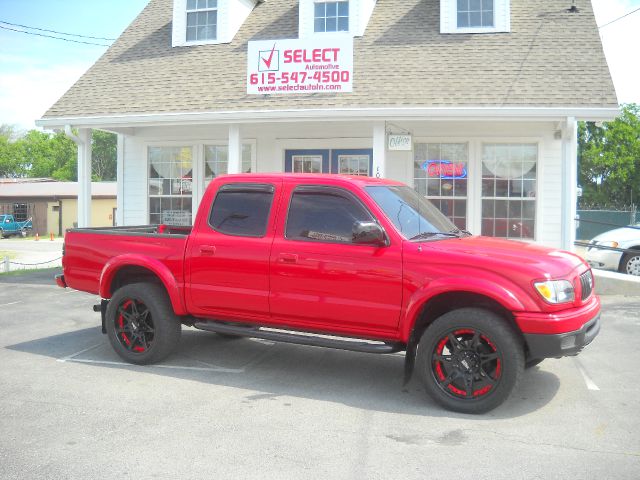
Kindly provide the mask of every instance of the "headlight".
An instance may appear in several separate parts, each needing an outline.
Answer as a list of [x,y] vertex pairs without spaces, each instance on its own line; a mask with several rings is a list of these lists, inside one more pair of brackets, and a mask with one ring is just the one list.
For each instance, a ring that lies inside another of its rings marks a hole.
[[568,280],[552,280],[554,281],[536,282],[534,285],[541,296],[549,303],[558,304],[570,302],[573,302],[575,298],[573,285]]

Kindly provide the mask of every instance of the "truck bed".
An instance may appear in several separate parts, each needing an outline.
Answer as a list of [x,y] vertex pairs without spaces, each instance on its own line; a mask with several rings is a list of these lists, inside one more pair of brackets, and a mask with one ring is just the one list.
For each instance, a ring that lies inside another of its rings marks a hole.
[[136,257],[154,258],[172,271],[181,289],[184,282],[184,252],[192,226],[146,225],[141,226],[82,228],[69,229],[65,236],[65,253],[63,260],[66,282],[69,287],[97,295],[100,293],[100,281],[103,271],[108,264],[126,258],[126,263],[136,266]]

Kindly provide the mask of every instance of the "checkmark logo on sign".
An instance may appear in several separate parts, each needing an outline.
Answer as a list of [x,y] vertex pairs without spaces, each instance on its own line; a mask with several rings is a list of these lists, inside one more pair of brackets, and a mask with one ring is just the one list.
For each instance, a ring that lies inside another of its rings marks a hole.
[[271,50],[261,51],[259,53],[259,64],[258,71],[279,71],[279,51],[275,49],[276,45],[275,42]]

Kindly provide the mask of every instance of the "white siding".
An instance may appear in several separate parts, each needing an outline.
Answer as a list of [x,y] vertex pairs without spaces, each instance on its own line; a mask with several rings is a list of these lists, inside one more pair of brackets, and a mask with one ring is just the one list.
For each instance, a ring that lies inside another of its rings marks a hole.
[[[469,227],[472,232],[479,233],[481,224],[481,160],[483,142],[537,143],[539,147],[538,154],[536,239],[539,243],[559,247],[562,242],[562,141],[556,139],[557,122],[469,122],[399,121],[395,119],[394,123],[411,132],[415,142],[465,142],[469,144]],[[194,210],[203,192],[199,183],[202,179],[203,144],[227,145],[229,128],[225,125],[200,125],[145,128],[136,127],[136,136],[125,136],[123,143],[122,181],[123,195],[123,219],[125,225],[148,224],[147,147],[167,145],[192,146],[194,153]],[[256,173],[283,172],[285,149],[326,149],[373,148],[373,123],[365,121],[346,121],[329,123],[316,123],[312,122],[247,124],[240,125],[242,142],[255,144]],[[386,177],[413,185],[413,152],[386,152]]]

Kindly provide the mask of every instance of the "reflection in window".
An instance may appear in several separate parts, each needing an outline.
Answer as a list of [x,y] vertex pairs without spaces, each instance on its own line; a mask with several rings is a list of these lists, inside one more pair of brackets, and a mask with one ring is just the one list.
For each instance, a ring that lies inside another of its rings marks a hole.
[[265,185],[251,185],[243,189],[241,184],[233,185],[228,189],[222,188],[217,194],[210,214],[209,223],[214,229],[222,233],[230,235],[256,237],[263,237],[266,233],[269,215],[273,197],[273,187]]
[[370,163],[368,155],[338,155],[339,174],[362,176],[369,176],[369,165]]
[[457,24],[458,28],[471,28],[494,27],[494,0],[457,0]]
[[509,238],[520,238],[533,239],[535,231],[536,197],[536,177],[538,149],[536,144],[483,144],[482,155],[483,174],[482,179],[482,235]]
[[293,173],[322,173],[322,159],[323,159],[321,155],[293,155],[292,158],[292,169]]
[[217,36],[217,0],[187,0],[187,21],[186,40],[190,41],[216,40]]
[[149,203],[150,223],[155,224],[182,225],[192,225],[192,149],[188,147],[149,147],[148,151],[149,165]]
[[335,243],[352,243],[354,224],[359,221],[372,221],[373,219],[369,212],[359,203],[345,195],[335,192],[330,189],[324,189],[320,191],[295,191],[291,200],[286,227],[286,237],[291,239]]
[[426,197],[446,216],[460,229],[466,229],[467,207],[467,193],[468,143],[433,143],[423,144],[417,143],[414,147],[414,187],[417,192]]
[[[208,186],[212,179],[228,173],[228,146],[224,145],[205,145],[205,188]],[[242,173],[251,173],[252,169],[252,148],[251,144],[243,144],[242,149],[242,164],[241,169]]]
[[347,32],[349,29],[349,1],[317,1],[314,5],[314,32]]

